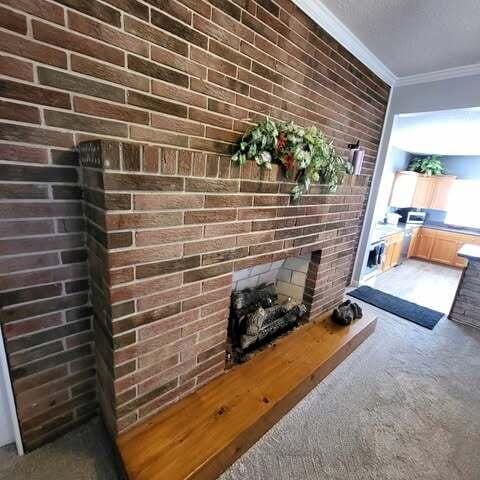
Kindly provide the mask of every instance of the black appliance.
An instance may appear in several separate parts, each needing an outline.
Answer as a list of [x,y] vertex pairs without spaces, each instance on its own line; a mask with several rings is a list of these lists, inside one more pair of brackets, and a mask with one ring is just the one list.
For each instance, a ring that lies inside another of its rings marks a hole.
[[374,242],[370,245],[368,254],[367,261],[364,272],[365,275],[369,275],[375,272],[380,272],[384,257],[385,249],[385,240],[381,240]]

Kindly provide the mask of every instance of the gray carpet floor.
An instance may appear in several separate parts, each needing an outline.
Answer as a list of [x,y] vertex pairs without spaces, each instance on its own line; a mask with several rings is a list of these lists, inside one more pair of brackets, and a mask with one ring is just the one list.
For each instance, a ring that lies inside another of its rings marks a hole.
[[12,445],[0,449],[0,480],[118,480],[113,460],[113,452],[110,441],[99,418],[98,417],[51,443],[21,457],[16,456],[16,448]]
[[[480,480],[480,331],[458,325],[444,318],[432,332],[366,305],[366,310],[379,317],[377,331],[225,473],[219,480],[310,480],[317,479],[348,480]],[[116,479],[105,435],[97,419],[59,440],[20,459],[0,448],[0,479],[8,480]]]

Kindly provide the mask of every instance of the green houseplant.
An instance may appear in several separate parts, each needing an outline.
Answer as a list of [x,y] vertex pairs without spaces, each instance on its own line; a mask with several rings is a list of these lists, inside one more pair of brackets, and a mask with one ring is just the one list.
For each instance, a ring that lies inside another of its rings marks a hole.
[[436,175],[442,175],[444,170],[443,164],[437,155],[433,155],[425,157],[416,157],[409,162],[408,170],[424,174],[429,176]]
[[297,185],[292,189],[292,196],[296,199],[309,190],[312,182],[324,181],[334,191],[345,173],[351,173],[352,167],[350,163],[337,154],[332,142],[327,140],[315,127],[304,128],[296,125],[292,122],[276,122],[268,118],[248,131],[241,139],[238,150],[231,159],[242,166],[248,160],[254,160],[261,167],[271,169],[274,162],[282,165],[287,173],[297,171],[296,178]]

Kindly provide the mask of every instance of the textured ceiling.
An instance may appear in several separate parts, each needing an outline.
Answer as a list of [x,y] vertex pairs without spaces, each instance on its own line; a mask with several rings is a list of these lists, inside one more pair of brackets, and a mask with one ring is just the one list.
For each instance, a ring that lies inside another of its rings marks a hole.
[[320,0],[324,5],[347,27],[396,75],[400,77],[431,72],[438,70],[480,63],[480,0]]
[[422,154],[455,155],[480,155],[480,144],[479,140],[480,124],[480,108],[473,108],[424,113],[399,115],[395,120],[391,138],[392,145],[408,152]]

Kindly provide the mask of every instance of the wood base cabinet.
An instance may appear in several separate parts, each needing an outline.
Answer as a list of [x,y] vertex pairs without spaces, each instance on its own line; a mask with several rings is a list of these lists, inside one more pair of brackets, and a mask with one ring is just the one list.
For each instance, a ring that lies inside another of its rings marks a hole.
[[429,260],[434,240],[434,235],[430,232],[434,232],[428,229],[420,228],[414,233],[414,237],[410,246],[409,256],[413,256],[422,259]]
[[434,262],[441,263],[448,265],[453,265],[457,250],[457,242],[453,239],[448,238],[436,237],[433,242],[430,255],[430,259]]
[[408,257],[415,257],[434,262],[456,267],[465,267],[465,259],[457,255],[458,250],[466,243],[480,245],[480,236],[464,234],[440,230],[430,229],[425,227],[421,227],[413,234],[413,238],[409,248]]
[[404,235],[403,232],[400,232],[389,236],[385,238],[385,252],[384,261],[382,264],[382,273],[398,265],[400,261],[401,252]]

